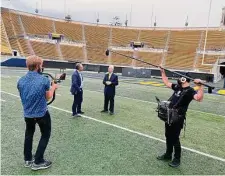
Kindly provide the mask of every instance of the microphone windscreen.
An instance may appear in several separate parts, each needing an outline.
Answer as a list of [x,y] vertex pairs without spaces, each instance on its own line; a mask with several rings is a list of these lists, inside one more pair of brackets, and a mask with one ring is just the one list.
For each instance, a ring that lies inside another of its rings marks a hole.
[[105,53],[107,57],[108,55],[109,57],[109,50],[107,49]]

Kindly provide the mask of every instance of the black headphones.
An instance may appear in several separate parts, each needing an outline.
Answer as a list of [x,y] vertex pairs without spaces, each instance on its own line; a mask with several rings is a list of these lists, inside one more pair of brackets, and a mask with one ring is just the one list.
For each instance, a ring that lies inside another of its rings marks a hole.
[[[179,78],[182,83],[188,82],[188,84],[191,80],[190,79],[185,77],[180,77],[182,78]],[[190,74],[189,73],[185,73],[186,76],[189,77],[190,77]]]

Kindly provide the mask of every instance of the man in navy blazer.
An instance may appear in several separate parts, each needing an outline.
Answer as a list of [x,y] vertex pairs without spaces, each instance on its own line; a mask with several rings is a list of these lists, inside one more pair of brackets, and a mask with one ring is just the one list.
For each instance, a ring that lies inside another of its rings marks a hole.
[[117,75],[113,73],[114,67],[115,66],[111,65],[108,68],[108,73],[106,74],[105,75],[103,82],[104,86],[105,84],[104,94],[105,98],[104,96],[104,110],[100,111],[103,112],[108,112],[108,106],[110,100],[110,106],[109,111],[110,109],[110,115],[113,115],[114,113],[114,99],[116,91],[115,92],[116,87],[118,84],[118,77]]
[[84,114],[85,113],[81,111],[81,106],[83,99],[83,78],[81,73],[83,70],[83,65],[81,63],[77,63],[76,65],[76,69],[73,74],[72,77],[72,82],[70,91],[73,96],[74,94],[74,101],[72,107],[72,116],[75,117],[80,117],[79,113],[80,114]]

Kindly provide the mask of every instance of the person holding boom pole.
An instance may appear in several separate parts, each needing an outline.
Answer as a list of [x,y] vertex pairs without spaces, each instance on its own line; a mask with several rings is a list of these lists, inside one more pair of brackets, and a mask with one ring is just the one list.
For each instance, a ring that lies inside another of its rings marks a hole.
[[[198,92],[197,92],[192,88],[190,86],[190,79],[183,77],[179,78],[176,85],[170,82],[169,82],[164,69],[160,67],[162,79],[164,83],[167,87],[172,89],[174,92],[170,99],[169,100],[170,102],[169,107],[170,113],[168,113],[172,116],[175,116],[175,119],[178,119],[171,122],[166,122],[165,125],[166,148],[166,152],[164,154],[157,157],[158,160],[164,160],[164,161],[172,160],[168,165],[172,167],[177,167],[180,165],[181,153],[181,146],[179,138],[181,130],[183,127],[184,122],[186,118],[186,113],[188,109],[188,107],[190,103],[193,99],[199,102],[203,100],[204,90],[204,88],[202,84],[202,80],[196,78],[193,82],[199,86]],[[174,156],[173,160],[172,159],[172,155],[174,149]]]

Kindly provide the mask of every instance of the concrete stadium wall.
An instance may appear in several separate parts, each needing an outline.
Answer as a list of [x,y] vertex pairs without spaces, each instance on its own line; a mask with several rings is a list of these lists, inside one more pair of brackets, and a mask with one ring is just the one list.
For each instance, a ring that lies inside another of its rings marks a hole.
[[141,78],[151,78],[151,70],[149,69],[141,69],[127,68],[123,68],[122,71],[122,76],[132,77]]
[[[143,78],[160,77],[161,75],[160,70],[156,69],[135,68],[131,67],[123,67],[115,66],[114,71],[116,73],[122,73],[122,76],[133,77],[139,78]],[[75,66],[76,62],[68,62],[56,61],[44,60],[44,65],[43,63],[44,68],[49,68],[68,69],[75,69]],[[1,66],[16,67],[26,67],[26,62],[25,58],[11,58],[7,60],[2,62],[1,61]],[[87,64],[83,64],[84,66],[84,70],[88,71],[101,72],[106,72],[108,71],[108,67],[107,65]],[[214,80],[214,74],[206,73],[193,72],[189,72],[189,73],[192,78],[199,78],[205,80],[209,82],[213,82]],[[177,78],[178,76],[170,72],[166,73],[169,78]],[[176,71],[179,73],[184,74],[187,72],[183,71]]]

